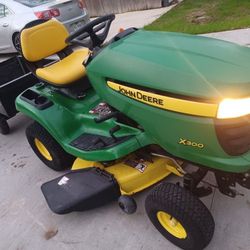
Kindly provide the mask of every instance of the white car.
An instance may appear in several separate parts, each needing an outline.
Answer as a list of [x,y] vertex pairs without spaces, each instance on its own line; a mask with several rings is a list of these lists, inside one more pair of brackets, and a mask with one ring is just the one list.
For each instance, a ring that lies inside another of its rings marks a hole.
[[15,52],[20,48],[19,33],[22,28],[29,22],[38,19],[46,19],[55,18],[62,22],[70,32],[71,32],[82,26],[84,24],[89,21],[89,17],[86,9],[84,0],[0,0],[0,53],[8,53]]

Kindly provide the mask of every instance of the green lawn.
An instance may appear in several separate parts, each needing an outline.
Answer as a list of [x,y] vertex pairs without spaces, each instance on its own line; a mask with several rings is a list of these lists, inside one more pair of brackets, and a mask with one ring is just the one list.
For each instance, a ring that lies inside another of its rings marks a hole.
[[250,27],[250,0],[185,0],[169,12],[165,14],[151,24],[145,27],[145,29],[150,30],[170,31],[181,32],[196,34],[206,33]]

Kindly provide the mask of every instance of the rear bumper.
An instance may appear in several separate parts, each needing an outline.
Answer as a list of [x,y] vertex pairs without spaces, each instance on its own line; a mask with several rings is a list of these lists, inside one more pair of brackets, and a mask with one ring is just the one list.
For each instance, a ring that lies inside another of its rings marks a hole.
[[69,20],[63,22],[63,23],[70,33],[74,31],[75,31],[74,26],[73,28],[74,24],[81,23],[81,25],[83,25],[87,23],[88,21],[89,23],[90,18],[89,20],[89,16],[86,12],[85,14]]

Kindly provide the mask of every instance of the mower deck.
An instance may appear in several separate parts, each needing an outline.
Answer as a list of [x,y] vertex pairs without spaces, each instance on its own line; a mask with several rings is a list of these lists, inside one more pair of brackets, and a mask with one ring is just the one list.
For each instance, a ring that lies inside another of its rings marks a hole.
[[182,175],[180,168],[174,160],[166,158],[162,158],[154,156],[151,162],[139,160],[133,155],[125,158],[120,162],[105,168],[101,163],[87,161],[77,158],[72,168],[72,171],[64,175],[42,185],[42,191],[51,210],[56,213],[61,214],[69,213],[75,211],[82,211],[95,208],[105,204],[111,201],[117,200],[120,195],[132,195],[154,185],[173,173],[181,177]]

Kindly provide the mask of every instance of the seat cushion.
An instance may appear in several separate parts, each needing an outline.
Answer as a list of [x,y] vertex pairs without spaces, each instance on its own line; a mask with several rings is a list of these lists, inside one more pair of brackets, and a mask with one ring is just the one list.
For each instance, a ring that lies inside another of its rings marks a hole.
[[37,22],[37,20],[30,23],[26,25],[24,29],[21,32],[20,38],[21,40],[22,53],[25,59],[30,62],[34,62],[39,61],[49,56],[53,55],[67,47],[69,45],[65,41],[69,34],[67,30],[64,25],[55,19],[51,19],[40,24],[29,27],[31,23]]
[[64,87],[62,86],[67,85],[73,83],[86,75],[86,70],[83,64],[83,63],[87,58],[89,54],[89,49],[85,48],[84,49],[80,49],[75,51],[71,54],[63,59],[53,64],[43,68],[38,68],[36,71],[36,75],[41,79],[53,85]]

